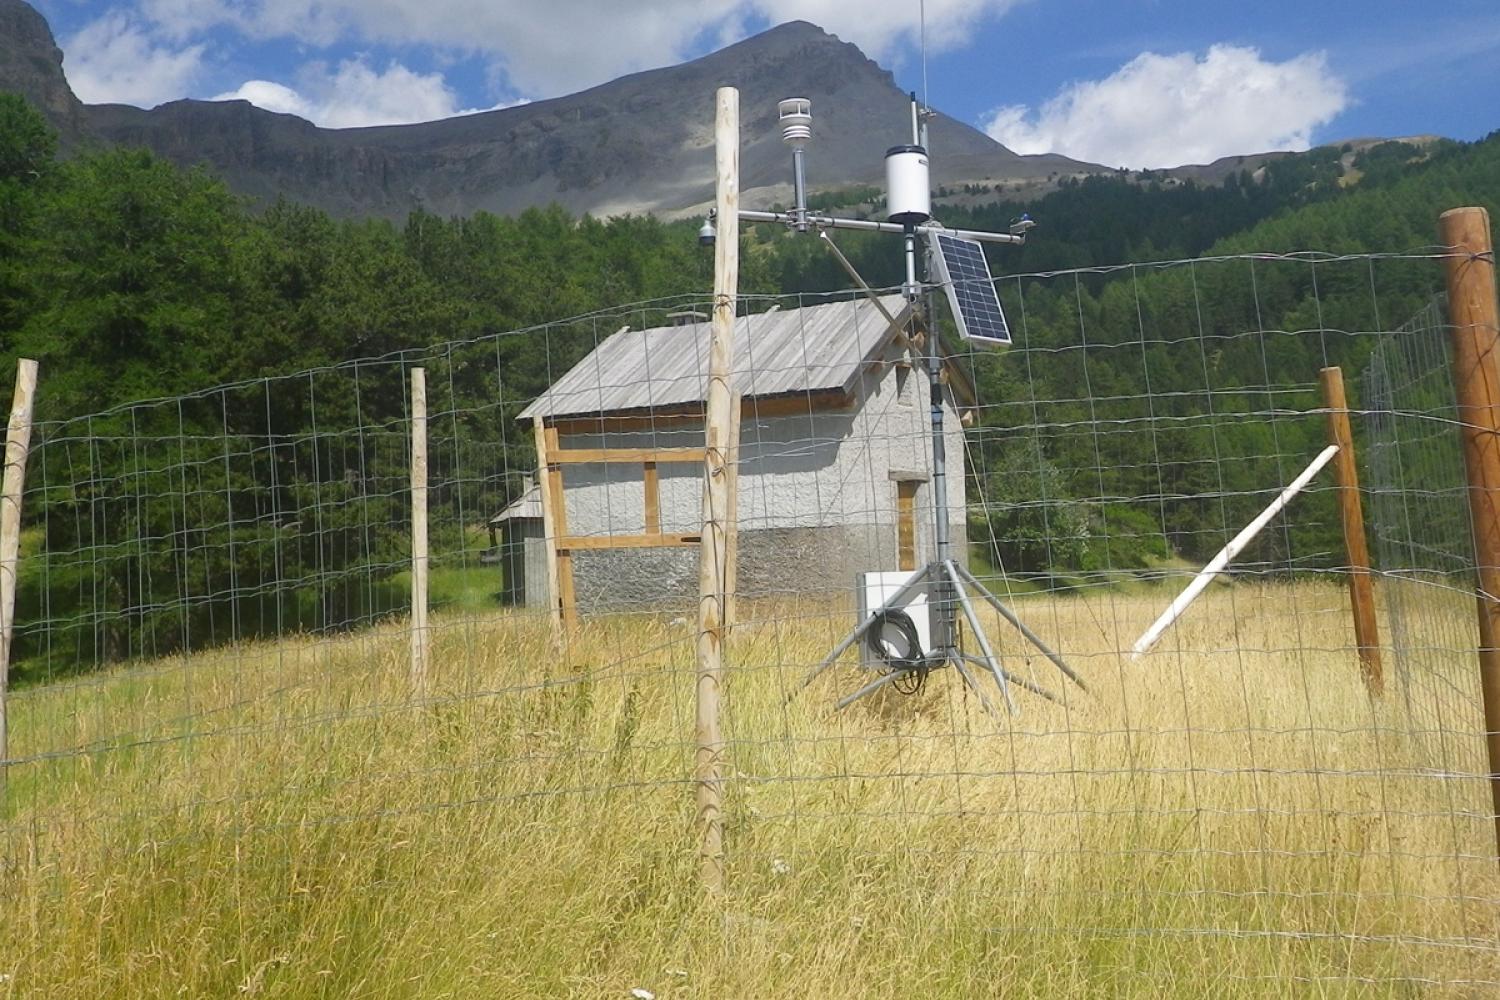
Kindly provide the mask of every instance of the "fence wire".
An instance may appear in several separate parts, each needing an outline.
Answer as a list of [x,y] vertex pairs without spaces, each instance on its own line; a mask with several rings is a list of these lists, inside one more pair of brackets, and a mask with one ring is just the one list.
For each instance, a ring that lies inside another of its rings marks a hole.
[[1474,602],[1474,560],[1467,484],[1450,363],[1445,301],[1439,298],[1378,345],[1366,368],[1369,487],[1374,508],[1373,531],[1392,660],[1401,676],[1400,691],[1412,731],[1430,744],[1431,765],[1437,769],[1484,770],[1485,762],[1468,740],[1452,741],[1448,733],[1485,729],[1479,679],[1469,656],[1454,653],[1479,647]]
[[[706,298],[648,302],[546,325],[41,423],[27,478],[0,884],[33,919],[0,923],[1,972],[35,993],[253,993],[279,982],[353,996],[380,980],[417,993],[527,985],[538,993],[803,996],[812,982],[837,995],[977,995],[1011,991],[1481,995],[1500,987],[1500,895],[1474,662],[1473,565],[1440,309],[1441,251],[1374,255],[1260,254],[1004,277],[996,285],[1016,340],[1004,353],[948,343],[941,379],[954,558],[1081,678],[1085,691],[976,592],[975,616],[1011,683],[1012,713],[992,677],[937,668],[905,696],[890,686],[839,711],[834,702],[881,674],[865,642],[801,686],[857,621],[859,573],[907,573],[938,559],[927,373],[910,340],[861,294],[742,296],[735,358],[737,579],[725,694],[727,893],[694,903],[694,653],[702,468]],[[1389,672],[1384,698],[1366,692],[1355,646],[1335,490],[1326,473],[1289,504],[1144,657],[1131,646],[1198,570],[1299,474],[1327,443],[1318,369],[1336,364],[1349,375]],[[433,680],[419,695],[410,688],[410,368],[427,369]],[[318,933],[338,937],[341,962],[311,958]]]

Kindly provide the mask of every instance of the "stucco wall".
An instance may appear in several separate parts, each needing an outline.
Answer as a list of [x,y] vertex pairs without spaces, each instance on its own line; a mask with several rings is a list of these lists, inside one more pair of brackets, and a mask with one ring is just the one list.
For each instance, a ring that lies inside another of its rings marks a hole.
[[[850,589],[859,571],[896,569],[896,480],[920,479],[916,500],[918,563],[932,559],[930,417],[926,372],[888,363],[868,370],[856,392],[857,403],[851,410],[744,419],[741,430],[738,506],[740,522],[740,592],[746,595]],[[574,556],[575,586],[583,610],[674,605],[696,593],[697,548],[582,551]],[[569,535],[641,534],[644,530],[644,483],[640,464],[566,466],[564,490]],[[696,533],[701,525],[701,465],[660,465],[660,517],[664,533]],[[963,434],[950,401],[945,406],[949,503],[955,558],[966,560]],[[564,435],[564,448],[635,447],[688,447],[702,445],[702,429],[689,427],[623,433]]]

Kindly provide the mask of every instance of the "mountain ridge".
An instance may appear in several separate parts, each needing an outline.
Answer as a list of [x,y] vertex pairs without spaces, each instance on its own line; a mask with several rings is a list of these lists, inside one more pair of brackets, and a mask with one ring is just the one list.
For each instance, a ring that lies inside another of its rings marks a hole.
[[[692,61],[638,72],[557,98],[429,122],[333,129],[242,101],[175,100],[148,110],[121,104],[84,105],[66,82],[65,59],[44,16],[23,0],[0,0],[0,90],[16,90],[35,104],[57,129],[65,153],[98,144],[141,146],[181,166],[205,165],[238,193],[264,204],[282,197],[345,217],[402,218],[417,208],[441,215],[469,215],[482,210],[507,215],[556,202],[572,214],[680,216],[702,210],[713,201],[712,93],[725,83],[741,89],[741,193],[747,209],[791,201],[789,157],[777,130],[776,103],[789,95],[811,98],[816,122],[808,156],[808,183],[815,192],[882,183],[884,149],[907,139],[908,100],[891,73],[851,44],[806,21],[789,21]],[[934,186],[1039,196],[1069,178],[1119,173],[1116,169],[1055,154],[1019,155],[975,128],[939,112],[930,124]],[[1293,154],[1272,150],[1147,173],[1210,184]]]
[[[809,155],[809,182],[814,188],[878,182],[885,148],[903,140],[907,99],[890,74],[858,49],[806,21],[788,22],[687,63],[642,71],[567,96],[425,123],[330,129],[238,101],[176,100],[149,110],[118,104],[85,105],[68,87],[63,59],[44,17],[22,0],[0,0],[0,89],[17,90],[43,110],[69,149],[93,143],[143,146],[181,166],[206,164],[239,193],[264,202],[282,196],[344,216],[372,215],[398,218],[419,207],[440,214],[469,214],[482,209],[506,215],[555,201],[572,212],[682,214],[712,199],[712,99],[718,85],[736,85],[742,93],[742,193],[747,207],[785,200],[789,160],[775,127],[776,101],[792,95],[813,99],[816,137]],[[936,184],[980,179],[1036,184],[1061,176],[1103,172],[1105,168],[1057,156],[1019,156],[972,127],[940,113],[931,124]]]

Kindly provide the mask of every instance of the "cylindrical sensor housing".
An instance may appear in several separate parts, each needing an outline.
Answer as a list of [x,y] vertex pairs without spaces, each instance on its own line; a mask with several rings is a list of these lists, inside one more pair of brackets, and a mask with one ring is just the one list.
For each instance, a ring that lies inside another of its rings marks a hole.
[[778,103],[778,118],[782,131],[783,141],[789,146],[800,147],[812,139],[811,126],[812,120],[810,99],[802,98],[790,98]]
[[903,145],[890,148],[885,157],[888,214],[889,221],[905,225],[918,225],[931,219],[931,199],[928,156],[925,148],[918,145]]

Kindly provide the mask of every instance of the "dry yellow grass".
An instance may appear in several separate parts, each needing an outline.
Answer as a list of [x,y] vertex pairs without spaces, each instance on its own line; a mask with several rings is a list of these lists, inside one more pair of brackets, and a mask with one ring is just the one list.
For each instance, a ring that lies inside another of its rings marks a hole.
[[[833,672],[788,707],[782,697],[848,621],[792,605],[766,606],[734,636],[727,695],[729,892],[706,899],[697,886],[691,832],[691,627],[646,617],[589,622],[563,650],[553,648],[543,621],[521,616],[439,621],[437,689],[428,704],[406,702],[404,633],[392,626],[345,638],[220,650],[18,695],[4,845],[0,965],[10,995],[57,997],[624,997],[639,986],[660,997],[1289,996],[1492,996],[1500,986],[1500,893],[1485,797],[1478,716],[1445,704],[1441,732],[1412,734],[1400,684],[1378,705],[1364,696],[1337,588],[1303,583],[1217,589],[1149,659],[1132,665],[1118,655],[1161,606],[1161,596],[1027,597],[1023,613],[1087,675],[1093,694],[1070,691],[1061,706],[1021,694],[1022,715],[995,725],[949,672],[934,676],[918,697],[872,699],[831,715],[832,692],[857,682],[852,665]],[[1051,668],[998,626],[1008,664],[1057,688]],[[1461,684],[1472,664],[1454,652],[1438,659]]]

